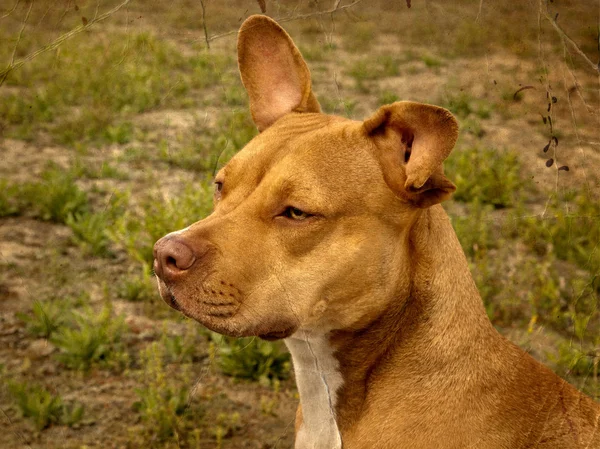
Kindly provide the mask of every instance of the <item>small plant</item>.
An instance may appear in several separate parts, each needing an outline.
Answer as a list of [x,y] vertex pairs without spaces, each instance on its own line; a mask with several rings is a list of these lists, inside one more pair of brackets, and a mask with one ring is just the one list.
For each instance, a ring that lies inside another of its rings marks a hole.
[[121,335],[124,329],[123,317],[113,317],[111,304],[107,302],[97,317],[92,309],[86,308],[85,313],[74,312],[75,327],[63,327],[55,334],[51,340],[61,351],[56,357],[66,366],[71,369],[86,371],[93,365],[116,368],[124,368],[127,362],[127,356],[121,349]]
[[268,383],[275,379],[284,379],[289,376],[291,368],[290,355],[281,348],[280,343],[268,342],[255,337],[239,338],[226,337],[215,333],[211,333],[211,338],[218,348],[219,365],[223,373],[230,376]]
[[21,213],[22,207],[19,200],[20,198],[20,193],[18,185],[13,185],[4,180],[0,180],[0,217],[5,217]]
[[31,419],[36,429],[39,431],[55,423],[64,424],[70,426],[76,425],[82,419],[84,412],[84,406],[76,403],[69,406],[65,405],[59,395],[54,395],[39,385],[9,381],[8,384],[8,389],[14,400],[21,416]]
[[457,189],[453,197],[458,201],[468,202],[476,200],[484,204],[489,204],[499,209],[513,205],[516,201],[519,190],[523,188],[523,182],[520,177],[521,166],[517,154],[512,151],[502,151],[490,148],[480,148],[474,147],[455,151],[445,164],[449,178],[456,184]]
[[239,413],[235,412],[231,414],[221,413],[217,416],[217,423],[214,428],[213,432],[216,442],[218,448],[221,448],[222,446],[223,439],[230,438],[236,430],[239,430],[240,426],[240,417]]
[[174,199],[165,200],[150,194],[141,202],[141,208],[132,208],[116,220],[112,228],[107,231],[111,240],[120,246],[124,246],[130,255],[135,259],[150,266],[153,261],[153,247],[155,242],[166,234],[175,230],[181,229],[206,216],[212,208],[212,187],[204,183],[199,183],[189,186]]
[[37,337],[46,338],[50,338],[55,331],[56,331],[69,320],[68,302],[51,299],[42,302],[37,300],[34,301],[31,314],[18,313],[17,316],[26,324],[26,328],[29,333]]
[[455,114],[461,119],[464,119],[473,114],[481,119],[488,119],[491,115],[491,108],[487,102],[483,100],[474,98],[467,93],[457,89],[447,92],[445,96],[442,100],[441,104]]
[[385,105],[393,103],[397,101],[399,101],[399,97],[394,93],[386,90],[386,91],[381,92],[378,98],[378,103],[381,105]]
[[22,194],[25,201],[35,212],[41,219],[52,221],[59,223],[66,223],[70,216],[80,214],[87,211],[88,203],[87,195],[75,185],[75,180],[72,174],[52,164],[41,175],[42,181],[29,184],[23,186]]
[[65,223],[71,228],[74,234],[74,240],[88,253],[96,256],[105,257],[110,255],[109,248],[109,241],[106,230],[109,225],[106,213],[82,213],[75,215],[69,215]]
[[162,441],[174,435],[178,435],[185,430],[181,419],[189,408],[187,407],[189,391],[186,386],[189,382],[189,376],[184,371],[183,380],[177,379],[166,372],[164,366],[165,348],[157,342],[152,342],[142,353],[142,360],[143,374],[140,379],[144,387],[136,390],[139,400],[134,405],[135,410],[139,413],[146,426],[151,438]]
[[428,54],[421,55],[421,59],[425,64],[428,68],[437,68],[441,66],[442,65],[442,61],[436,57],[432,55]]
[[137,271],[129,270],[128,274],[122,277],[122,282],[119,287],[118,291],[119,297],[120,297],[129,301],[148,301],[157,298],[158,292],[155,283],[151,274],[151,269],[149,264],[144,262],[139,265]]

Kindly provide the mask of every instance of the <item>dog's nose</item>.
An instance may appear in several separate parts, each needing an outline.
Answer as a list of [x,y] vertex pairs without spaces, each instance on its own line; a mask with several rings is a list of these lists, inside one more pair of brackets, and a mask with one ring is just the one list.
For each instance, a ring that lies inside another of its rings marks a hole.
[[164,280],[171,280],[178,275],[191,268],[196,260],[194,252],[185,242],[175,236],[167,235],[156,242],[154,246],[154,270],[158,277]]

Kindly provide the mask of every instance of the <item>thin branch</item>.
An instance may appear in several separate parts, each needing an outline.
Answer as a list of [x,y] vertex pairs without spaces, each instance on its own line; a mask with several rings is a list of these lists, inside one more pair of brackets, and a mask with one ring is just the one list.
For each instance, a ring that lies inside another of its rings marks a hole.
[[[283,23],[292,21],[299,20],[331,14],[345,10],[347,10],[352,7],[362,2],[362,0],[354,0],[353,2],[343,6],[339,6],[340,1],[336,1],[334,7],[330,9],[325,11],[321,11],[310,13],[289,16],[281,18],[273,18],[279,23]],[[207,43],[217,39],[235,34],[239,31],[237,29],[231,31],[211,36],[205,36]]]
[[16,0],[16,1],[14,5],[8,12],[1,16],[0,15],[0,19],[3,19],[7,17],[13,13],[19,4],[20,2],[20,0]]
[[543,10],[540,4],[540,9],[545,18],[552,26],[562,39],[569,44],[578,55],[596,72],[600,73],[600,65],[593,62],[588,58],[586,54],[582,51],[574,40],[570,38],[567,34],[558,24],[548,13],[547,7]]
[[86,30],[98,22],[105,20],[132,1],[130,0],[124,0],[123,2],[107,12],[88,21],[88,23],[84,25],[80,25],[72,30],[60,36],[49,44],[39,49],[16,62],[16,63],[12,61],[4,70],[0,71],[0,86],[2,85],[10,72],[20,67],[27,62],[33,59],[41,54],[54,49],[61,45],[65,41]]
[[476,17],[475,22],[478,22],[482,11],[483,1],[484,0],[480,0],[478,12]]
[[[17,37],[17,40],[14,46],[12,54],[10,63],[11,65],[13,64],[17,49],[22,38],[23,33],[26,26],[32,10],[34,2],[32,0],[24,20],[21,28]],[[4,81],[5,77],[4,76],[0,76],[0,86],[3,81]]]
[[205,10],[205,5],[203,0],[200,0],[200,2],[202,10],[202,19],[204,32],[206,44],[208,49],[210,49],[210,42],[206,23]]

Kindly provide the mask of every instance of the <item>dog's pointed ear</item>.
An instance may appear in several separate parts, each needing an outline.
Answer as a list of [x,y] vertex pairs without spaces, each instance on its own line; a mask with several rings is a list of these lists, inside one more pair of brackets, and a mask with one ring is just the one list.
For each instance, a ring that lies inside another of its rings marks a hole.
[[311,88],[310,72],[298,49],[288,34],[273,20],[267,16],[252,15],[242,24],[238,36],[238,63],[243,84],[248,92],[252,117],[259,130],[263,131],[282,116],[290,112],[322,112]]
[[374,139],[376,155],[381,165],[386,184],[399,196],[421,208],[425,208],[449,198],[456,188],[454,184],[444,176],[442,164],[455,145],[458,135],[458,123],[450,112],[440,107],[412,102],[397,102],[382,107],[362,124],[369,138]]

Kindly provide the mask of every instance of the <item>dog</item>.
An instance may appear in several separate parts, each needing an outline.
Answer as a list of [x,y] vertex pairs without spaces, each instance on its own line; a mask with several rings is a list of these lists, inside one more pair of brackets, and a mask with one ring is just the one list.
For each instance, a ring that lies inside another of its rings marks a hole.
[[295,449],[451,449],[600,448],[600,406],[499,334],[490,323],[454,230],[440,203],[452,195],[455,185],[444,175],[442,164],[454,147],[458,133],[457,122],[450,112],[440,107],[412,102],[398,102],[384,106],[363,122],[323,114],[312,90],[309,70],[294,42],[276,22],[265,16],[250,16],[241,27],[238,38],[238,60],[242,81],[247,91],[253,119],[260,133],[215,176],[214,213],[185,229],[169,234],[156,242],[154,266],[161,296],[167,304],[216,332],[232,336],[256,336],[269,340],[283,339],[291,353],[300,399],[296,420]]

